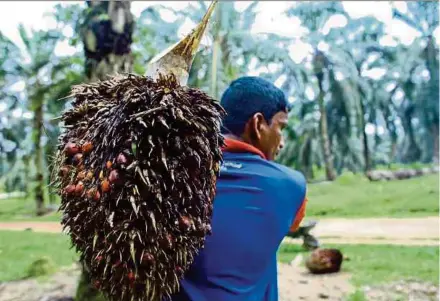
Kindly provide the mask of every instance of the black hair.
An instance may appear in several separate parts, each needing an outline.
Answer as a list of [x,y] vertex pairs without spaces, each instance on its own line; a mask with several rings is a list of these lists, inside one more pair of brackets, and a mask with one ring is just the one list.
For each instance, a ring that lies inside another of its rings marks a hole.
[[256,113],[261,113],[269,124],[274,115],[281,111],[289,110],[289,105],[282,90],[263,78],[246,76],[233,81],[223,94],[221,100],[221,104],[228,114],[223,121],[223,133],[231,133],[237,136],[241,136],[244,132],[245,126],[249,119]]

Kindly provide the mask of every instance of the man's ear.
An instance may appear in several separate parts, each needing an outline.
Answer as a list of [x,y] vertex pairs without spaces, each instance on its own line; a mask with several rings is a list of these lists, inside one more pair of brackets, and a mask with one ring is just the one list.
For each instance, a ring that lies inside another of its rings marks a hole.
[[254,139],[256,139],[259,141],[261,138],[262,132],[267,124],[264,117],[261,113],[257,113],[253,115],[250,121],[251,132]]

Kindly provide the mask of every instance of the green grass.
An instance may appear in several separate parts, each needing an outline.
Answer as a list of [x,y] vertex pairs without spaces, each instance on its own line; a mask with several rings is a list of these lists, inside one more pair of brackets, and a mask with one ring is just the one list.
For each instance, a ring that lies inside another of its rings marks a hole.
[[70,249],[69,237],[61,234],[36,233],[25,231],[0,231],[0,282],[4,281],[21,279],[28,276],[30,266],[37,261],[48,257],[57,268],[71,265],[78,257],[73,249]]
[[[362,175],[354,175],[350,173],[345,173],[332,183],[326,182],[308,185],[308,197],[307,216],[320,218],[325,217],[410,217],[438,215],[439,211],[438,197],[439,193],[439,175],[429,175],[406,180],[383,182],[371,182]],[[42,217],[35,216],[35,202],[30,199],[7,199],[0,201],[0,221],[60,221],[61,214],[56,212]]]
[[[439,247],[433,247],[396,246],[382,245],[331,245],[327,247],[340,249],[343,254],[350,259],[343,262],[343,270],[352,274],[352,281],[356,286],[378,284],[396,280],[413,279],[432,282],[437,285],[439,277]],[[304,252],[300,246],[284,244],[280,248],[278,255],[278,260],[282,262],[289,262],[299,253]]]
[[[343,270],[351,273],[353,282],[356,286],[378,284],[396,280],[413,279],[437,283],[439,275],[439,249],[435,247],[413,247],[370,245],[329,245],[341,250],[349,259],[343,262]],[[0,231],[0,281],[16,280],[28,277],[30,264],[47,257],[57,268],[70,265],[77,260],[78,256],[71,248],[68,237],[61,234],[50,234],[21,231]],[[278,253],[278,260],[282,262],[290,262],[295,256],[305,252],[299,245],[283,244]]]
[[41,217],[36,216],[36,203],[32,199],[16,198],[6,199],[0,200],[0,221],[59,221],[61,218],[61,213],[55,212],[49,214]]
[[307,216],[314,217],[400,217],[433,216],[438,215],[439,211],[439,205],[438,201],[439,193],[439,175],[430,175],[404,180],[400,180],[385,182],[371,182],[363,176],[346,173],[338,178],[336,181],[331,183],[327,182],[312,184],[308,186],[308,197]]
[[364,293],[360,290],[356,290],[354,293],[349,296],[348,297],[347,301],[367,301],[367,300]]

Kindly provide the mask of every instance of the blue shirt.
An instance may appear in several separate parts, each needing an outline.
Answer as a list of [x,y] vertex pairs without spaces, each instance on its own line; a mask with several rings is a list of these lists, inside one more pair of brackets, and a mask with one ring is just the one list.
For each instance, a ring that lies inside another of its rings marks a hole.
[[212,222],[212,235],[207,237],[205,247],[195,259],[193,264],[181,283],[181,289],[179,293],[172,297],[173,301],[278,301],[276,253],[281,242],[287,233],[295,217],[305,198],[306,188],[306,182],[303,175],[286,167],[266,160],[255,154],[249,153],[236,153],[224,152],[224,159],[217,182],[217,191],[214,203]]

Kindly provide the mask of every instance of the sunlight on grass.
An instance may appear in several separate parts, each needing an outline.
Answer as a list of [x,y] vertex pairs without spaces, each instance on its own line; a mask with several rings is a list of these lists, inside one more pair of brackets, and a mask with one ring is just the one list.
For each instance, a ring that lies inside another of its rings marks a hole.
[[402,217],[433,216],[438,215],[439,211],[438,199],[439,195],[439,175],[430,175],[406,180],[383,182],[371,182],[363,176],[346,173],[332,183],[325,182],[317,184],[310,184],[308,187],[308,198],[307,215],[313,217]]
[[61,218],[61,213],[57,212],[52,212],[47,215],[39,217],[36,216],[36,206],[35,201],[30,199],[16,198],[12,198],[8,199],[0,200],[0,221],[29,221],[33,220],[38,221],[59,221]]
[[[340,249],[348,259],[343,264],[343,270],[353,274],[352,280],[355,285],[376,284],[397,280],[409,279],[413,279],[431,282],[435,284],[438,282],[439,274],[439,251],[438,247],[415,247],[379,245],[330,245],[325,247]],[[295,256],[304,251],[299,246],[293,245],[283,244],[278,253],[278,260],[282,262],[290,262]]]
[[35,233],[26,231],[0,231],[0,281],[16,280],[24,278],[29,275],[29,269],[33,263],[45,258],[49,258],[57,267],[65,266],[69,266],[76,261],[78,257],[74,250],[70,248],[69,238],[67,236],[60,234]]
[[[439,175],[430,175],[407,180],[384,182],[371,182],[362,175],[354,175],[350,173],[344,173],[333,183],[325,182],[308,185],[308,196],[307,217],[409,217],[432,216],[438,215],[439,211],[438,201],[439,191]],[[60,221],[61,213],[57,212],[41,217],[35,216],[35,201],[28,199],[6,199],[0,201],[0,221]]]

